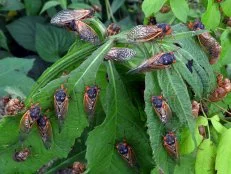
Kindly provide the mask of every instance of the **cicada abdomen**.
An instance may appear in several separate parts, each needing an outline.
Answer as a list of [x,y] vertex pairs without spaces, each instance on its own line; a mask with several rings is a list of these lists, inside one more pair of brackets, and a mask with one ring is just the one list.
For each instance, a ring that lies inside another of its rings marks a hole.
[[50,149],[52,142],[52,129],[49,119],[45,116],[40,116],[40,117],[37,121],[37,126],[39,130],[41,137],[45,147],[48,149]]
[[117,151],[122,158],[132,167],[134,167],[136,165],[136,161],[134,152],[132,148],[126,141],[127,140],[123,140],[123,142],[120,142],[116,144],[116,147]]
[[86,86],[84,96],[84,108],[86,113],[88,114],[90,120],[93,116],[95,111],[95,108],[97,101],[100,90],[96,85],[91,87],[90,86]]
[[179,152],[178,145],[179,147],[178,142],[176,136],[173,132],[170,132],[166,134],[163,139],[163,143],[164,147],[169,155],[174,159],[177,160],[179,160]]
[[123,61],[128,60],[135,56],[136,52],[132,49],[128,48],[122,48],[114,47],[112,48],[111,49],[107,54],[106,53],[105,60]]
[[165,100],[164,100],[163,96],[152,96],[151,101],[152,101],[152,105],[155,111],[162,123],[166,124],[171,118],[172,116],[172,112],[169,106]]
[[120,32],[120,28],[117,24],[114,23],[110,24],[107,28],[107,36],[112,36],[118,34]]
[[52,18],[50,22],[52,24],[59,26],[65,26],[69,25],[72,21],[83,20],[83,19],[92,17],[94,14],[94,10],[92,9],[86,9],[84,10],[63,10],[59,12],[53,17]]
[[69,101],[67,93],[67,88],[66,90],[62,84],[61,87],[62,88],[57,89],[54,95],[54,106],[57,118],[58,118],[59,122],[59,132],[61,132],[62,127],[64,123],[65,118],[68,110],[68,105]]
[[13,156],[13,159],[17,162],[22,162],[26,160],[31,153],[29,149],[27,148],[25,148],[20,151],[16,151]]
[[152,57],[143,62],[143,63],[136,68],[132,70],[128,71],[133,73],[140,72],[146,72],[154,70],[169,68],[172,64],[176,62],[176,59],[173,52],[168,52],[170,53],[162,53],[155,55]]

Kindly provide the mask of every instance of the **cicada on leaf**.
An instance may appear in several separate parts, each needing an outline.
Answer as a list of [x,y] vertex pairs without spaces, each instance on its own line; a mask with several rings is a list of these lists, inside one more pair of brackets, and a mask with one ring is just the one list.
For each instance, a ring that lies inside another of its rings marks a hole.
[[95,108],[98,97],[100,91],[100,87],[99,89],[95,84],[94,86],[90,87],[92,86],[86,86],[84,96],[84,108],[86,113],[88,114],[89,118],[93,117],[95,110]]
[[49,120],[46,116],[40,116],[40,117],[37,121],[37,126],[39,130],[41,137],[45,147],[48,149],[50,149],[52,142],[52,129],[51,124]]
[[170,120],[172,116],[172,112],[169,106],[165,100],[164,100],[163,96],[152,96],[151,101],[152,101],[152,105],[155,111],[162,123],[164,123],[164,124],[168,122],[168,120]]
[[146,72],[154,70],[169,68],[172,64],[176,62],[176,59],[173,52],[168,52],[170,53],[162,53],[155,55],[152,57],[146,60],[140,65],[136,68],[132,70],[128,71],[133,73],[138,72]]
[[50,22],[52,24],[59,26],[68,26],[71,22],[79,20],[83,20],[83,19],[92,17],[94,14],[94,10],[92,9],[83,9],[81,10],[63,10],[59,12],[53,17],[52,18]]
[[136,165],[136,161],[134,152],[132,148],[127,142],[124,138],[123,142],[117,143],[116,146],[117,151],[122,158],[132,167],[134,167]]
[[114,47],[112,48],[110,49],[112,50],[108,50],[110,51],[106,54],[105,59],[106,60],[122,61],[128,60],[135,56],[136,52],[132,49],[128,48],[122,48]]
[[60,133],[62,128],[68,109],[68,107],[69,101],[67,93],[67,89],[64,88],[64,85],[61,85],[61,88],[60,88],[55,91],[54,98],[54,106],[57,118],[58,118],[59,122],[59,131]]
[[179,159],[179,154],[178,143],[176,135],[172,132],[170,132],[166,134],[163,139],[163,143],[164,147],[169,155],[174,159],[177,160]]
[[13,159],[17,162],[22,162],[26,160],[31,153],[29,149],[27,148],[25,148],[20,151],[15,151],[14,156],[13,154]]
[[118,34],[120,32],[120,28],[117,24],[114,23],[110,24],[107,28],[107,36],[112,36]]
[[86,169],[86,168],[85,164],[78,162],[74,162],[72,168],[72,173],[75,174],[83,174]]

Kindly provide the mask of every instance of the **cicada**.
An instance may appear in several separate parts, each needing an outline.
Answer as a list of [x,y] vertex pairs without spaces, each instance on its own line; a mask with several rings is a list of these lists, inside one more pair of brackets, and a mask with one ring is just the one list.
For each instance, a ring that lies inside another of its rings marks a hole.
[[123,142],[117,143],[116,146],[117,151],[122,158],[132,167],[134,167],[136,165],[136,161],[133,149],[132,148],[127,142],[124,138]]
[[128,71],[131,72],[146,72],[154,70],[169,68],[172,64],[176,62],[176,59],[173,52],[168,52],[170,53],[162,53],[155,55],[152,57],[143,62],[143,63],[136,68],[135,69]]
[[164,100],[163,96],[152,96],[151,101],[152,101],[152,105],[156,113],[160,119],[162,123],[167,123],[170,118],[171,120],[172,114],[172,112],[169,106],[165,100]]
[[24,101],[22,101],[17,98],[13,98],[9,100],[5,107],[5,115],[14,115],[21,111],[24,107],[25,106],[23,102]]
[[68,105],[69,101],[67,93],[67,89],[64,88],[64,85],[61,85],[61,88],[57,89],[54,94],[54,106],[57,118],[58,118],[59,122],[59,130],[61,133],[61,129],[65,119],[66,114],[68,109]]
[[35,122],[36,122],[39,117],[41,113],[41,106],[40,108],[38,104],[34,105],[32,105],[29,110],[27,110],[25,114],[22,117],[20,121],[20,130],[21,134],[25,134],[24,133],[28,134],[30,132],[31,128],[34,123]]
[[84,108],[86,113],[91,117],[92,117],[94,113],[97,100],[100,90],[100,88],[98,88],[95,84],[94,86],[90,87],[92,86],[86,86],[84,96]]
[[107,36],[110,36],[118,34],[120,32],[120,28],[117,24],[114,23],[110,24],[107,28]]
[[22,162],[26,160],[31,153],[29,149],[27,148],[25,148],[20,151],[16,151],[13,156],[13,159],[17,162]]
[[49,119],[45,116],[40,116],[38,120],[37,121],[37,126],[39,130],[41,137],[45,147],[48,149],[50,149],[52,141],[52,129]]
[[132,49],[128,48],[122,48],[115,47],[111,48],[111,50],[106,54],[105,59],[106,60],[122,61],[131,59],[134,55],[135,57],[136,52]]
[[[209,59],[210,64],[215,64],[218,60],[220,56],[221,51],[221,47],[219,43],[218,43],[214,37],[213,38],[209,32],[205,32],[203,33],[198,35],[199,42],[201,43],[201,44],[205,49],[208,53],[210,57],[210,61]],[[205,29],[204,25],[199,21],[195,21],[194,23],[189,23],[188,27],[194,30],[201,30]]]
[[73,174],[83,174],[86,169],[86,166],[82,163],[78,162],[74,162],[73,164],[72,171]]
[[50,22],[52,24],[59,26],[67,26],[74,21],[80,20],[84,20],[83,19],[92,17],[94,14],[94,10],[92,9],[83,9],[81,10],[63,10],[58,13],[53,17],[52,18]]
[[194,100],[193,102],[192,100],[192,116],[193,114],[194,118],[197,118],[199,113],[200,107],[200,103],[198,103],[198,102]]
[[164,5],[160,10],[161,13],[167,13],[171,10],[170,6],[166,5]]
[[179,155],[178,142],[176,136],[173,132],[170,132],[166,134],[163,139],[163,143],[164,147],[169,155],[174,159],[177,160],[179,159]]

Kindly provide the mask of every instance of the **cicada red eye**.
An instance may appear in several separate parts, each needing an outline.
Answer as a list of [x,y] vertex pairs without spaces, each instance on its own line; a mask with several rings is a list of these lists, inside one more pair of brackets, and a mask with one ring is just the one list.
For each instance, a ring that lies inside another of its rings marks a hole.
[[87,85],[85,89],[84,100],[84,105],[85,111],[91,118],[94,114],[95,108],[97,100],[100,90],[97,86],[91,86],[93,87],[88,86]]
[[179,158],[179,155],[178,142],[176,137],[174,133],[172,132],[170,132],[166,134],[163,139],[163,143],[164,147],[169,155],[175,159],[176,160],[180,159]]
[[172,51],[168,53],[162,53],[155,55],[152,57],[145,61],[140,65],[136,68],[130,71],[131,72],[146,72],[154,70],[169,68],[172,64],[176,62],[176,59]]
[[13,156],[13,159],[17,162],[22,162],[26,160],[30,154],[30,150],[28,148],[24,148],[26,149],[22,149],[21,151],[16,151]]
[[158,26],[151,26],[151,25],[149,26],[139,25],[135,27],[127,34],[127,39],[132,42],[144,42],[148,41],[153,40],[159,36],[162,32],[162,29],[157,27]]
[[52,129],[49,119],[45,116],[39,116],[41,117],[37,120],[37,124],[41,137],[44,144],[47,149],[50,149],[52,142]]
[[135,156],[133,150],[131,146],[127,144],[126,140],[123,140],[125,141],[116,144],[116,147],[117,151],[122,158],[132,167],[134,167],[136,163]]
[[170,35],[172,32],[171,26],[167,24],[163,23],[159,24],[156,24],[156,26],[162,30],[161,34],[159,35],[158,36],[158,37],[162,37],[166,35]]
[[106,54],[105,59],[107,60],[122,61],[128,60],[132,58],[134,55],[135,57],[136,52],[133,50],[129,48],[122,48],[114,47]]
[[90,26],[85,23],[81,21],[75,21],[76,27],[77,32],[78,32],[81,39],[85,41],[90,42],[93,44],[99,44],[100,42],[99,38],[97,34]]
[[73,165],[72,170],[73,174],[83,174],[86,169],[86,166],[82,163],[78,162],[74,162]]
[[117,24],[113,23],[109,25],[107,29],[107,36],[110,36],[118,34],[120,32],[120,28]]
[[164,100],[162,96],[152,96],[151,102],[152,100],[152,105],[156,113],[160,119],[162,123],[165,123],[163,124],[167,123],[170,118],[171,120],[172,114],[171,110],[170,108],[166,101]]
[[92,17],[94,13],[94,10],[93,9],[89,9],[87,10],[63,10],[58,13],[53,17],[52,18],[50,22],[52,24],[59,26],[65,26],[69,24],[70,22],[80,20],[87,18]]

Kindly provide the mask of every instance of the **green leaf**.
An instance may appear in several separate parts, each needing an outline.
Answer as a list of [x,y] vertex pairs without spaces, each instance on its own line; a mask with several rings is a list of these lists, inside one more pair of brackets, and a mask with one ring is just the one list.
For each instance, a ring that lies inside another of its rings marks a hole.
[[219,62],[222,66],[223,65],[231,64],[231,59],[230,61],[231,54],[230,50],[231,46],[231,29],[227,28],[229,29],[227,29],[222,33],[221,38],[220,36],[222,50]]
[[223,11],[225,15],[231,17],[231,10],[230,12],[231,4],[231,0],[225,0],[221,3],[222,11]]
[[185,23],[186,23],[188,14],[189,13],[189,9],[188,4],[186,0],[170,0],[170,5],[173,12],[176,17],[181,21]]
[[5,0],[3,3],[3,7],[0,7],[0,11],[11,11],[20,10],[24,8],[23,2],[22,4],[19,0]]
[[87,9],[91,8],[91,6],[87,4],[83,3],[76,2],[74,3],[70,3],[72,4],[68,5],[68,8],[77,9]]
[[[50,150],[46,150],[39,135],[38,131],[35,126],[24,143],[24,146],[31,146],[32,155],[23,164],[16,162],[12,159],[12,155],[17,147],[21,147],[21,143],[17,143],[18,139],[18,126],[20,117],[16,117],[6,118],[1,120],[0,129],[2,131],[0,143],[0,149],[4,149],[1,153],[0,160],[5,162],[0,164],[0,171],[6,173],[33,173],[40,167],[52,159],[57,158],[66,158],[74,143],[76,138],[80,136],[85,128],[88,124],[84,110],[83,101],[83,96],[85,88],[85,85],[90,85],[94,84],[97,71],[102,62],[105,55],[112,45],[113,39],[104,44],[87,59],[76,69],[67,75],[52,81],[43,88],[37,91],[38,92],[31,97],[31,102],[40,104],[44,112],[49,108],[53,108],[45,114],[49,117],[52,126],[53,134],[53,142]],[[55,90],[60,87],[62,83],[67,89],[69,97],[70,97],[68,111],[66,117],[64,126],[61,133],[59,133],[58,126],[58,122],[54,112],[53,105],[53,95]],[[13,135],[9,137],[9,133]]]
[[38,53],[42,59],[48,62],[54,62],[64,55],[67,51],[76,38],[74,34],[63,29],[51,26],[47,26],[39,24],[37,25],[36,26],[36,49],[38,52]]
[[113,15],[123,4],[124,4],[125,0],[113,0],[111,7]]
[[150,16],[154,13],[158,12],[164,4],[167,1],[165,0],[144,0],[142,4],[142,9],[145,15],[145,17],[149,17]]
[[25,16],[27,17],[18,18],[20,19],[16,20],[7,26],[7,28],[12,36],[17,42],[20,45],[26,49],[33,51],[36,51],[35,46],[35,39],[36,27],[36,23],[44,23],[44,19],[41,17],[34,16],[36,17],[29,16]]
[[[130,144],[133,148],[137,158],[138,163],[140,167],[139,169],[145,173],[149,173],[152,167],[150,163],[151,161],[149,146],[147,137],[142,123],[140,122],[138,113],[136,109],[132,104],[126,92],[124,85],[114,67],[110,61],[109,63],[108,70],[109,80],[109,84],[107,90],[107,95],[106,99],[107,105],[106,114],[106,118],[102,124],[94,129],[89,135],[88,139],[86,143],[87,147],[86,159],[88,160],[88,171],[91,173],[110,173],[114,174],[119,173],[133,173],[135,169],[132,170],[124,160],[119,155],[115,148],[115,143],[119,141],[123,141],[124,135],[129,145]],[[99,142],[99,137],[104,137],[101,138]],[[145,151],[142,149],[146,149]]]
[[62,8],[63,9],[67,9],[67,0],[58,0],[58,1],[60,4]]
[[231,153],[231,129],[227,129],[221,136],[220,141],[218,145],[217,152],[215,168],[217,170],[217,174],[222,174],[229,173],[231,170],[231,157],[230,159]]
[[49,9],[58,5],[61,5],[60,2],[56,1],[49,1],[45,3],[41,11],[40,10],[40,14],[41,14],[45,11]]
[[195,169],[195,173],[198,174],[211,174],[215,173],[215,164],[216,152],[216,148],[212,141],[208,139],[205,139],[201,144],[198,149],[196,158]]
[[217,3],[213,3],[213,1],[212,0],[208,0],[207,10],[206,11],[202,16],[202,22],[206,27],[208,29],[215,30],[218,25],[220,24],[221,16],[219,9],[219,4]]
[[184,173],[190,174],[194,174],[195,159],[196,158],[192,155],[188,156],[184,156],[180,158],[180,162],[178,163],[181,165],[176,165],[175,169],[174,170],[174,174],[186,174]]
[[2,30],[0,30],[0,47],[6,49],[8,52],[9,50],[7,43],[7,39]]
[[227,129],[220,123],[220,119],[218,115],[216,115],[211,118],[210,119],[213,126],[217,132],[221,134],[225,132]]
[[27,76],[28,71],[32,68],[34,60],[35,59],[25,59],[13,57],[8,57],[1,60],[0,61],[0,87],[1,94],[0,92],[1,97],[3,95],[3,91],[7,88],[5,87],[12,87],[17,88],[25,94],[28,94],[34,82],[34,80],[28,77]]
[[28,16],[33,15],[39,14],[38,13],[42,5],[42,1],[40,0],[35,0],[37,1],[31,0],[24,0],[26,11],[26,12]]

